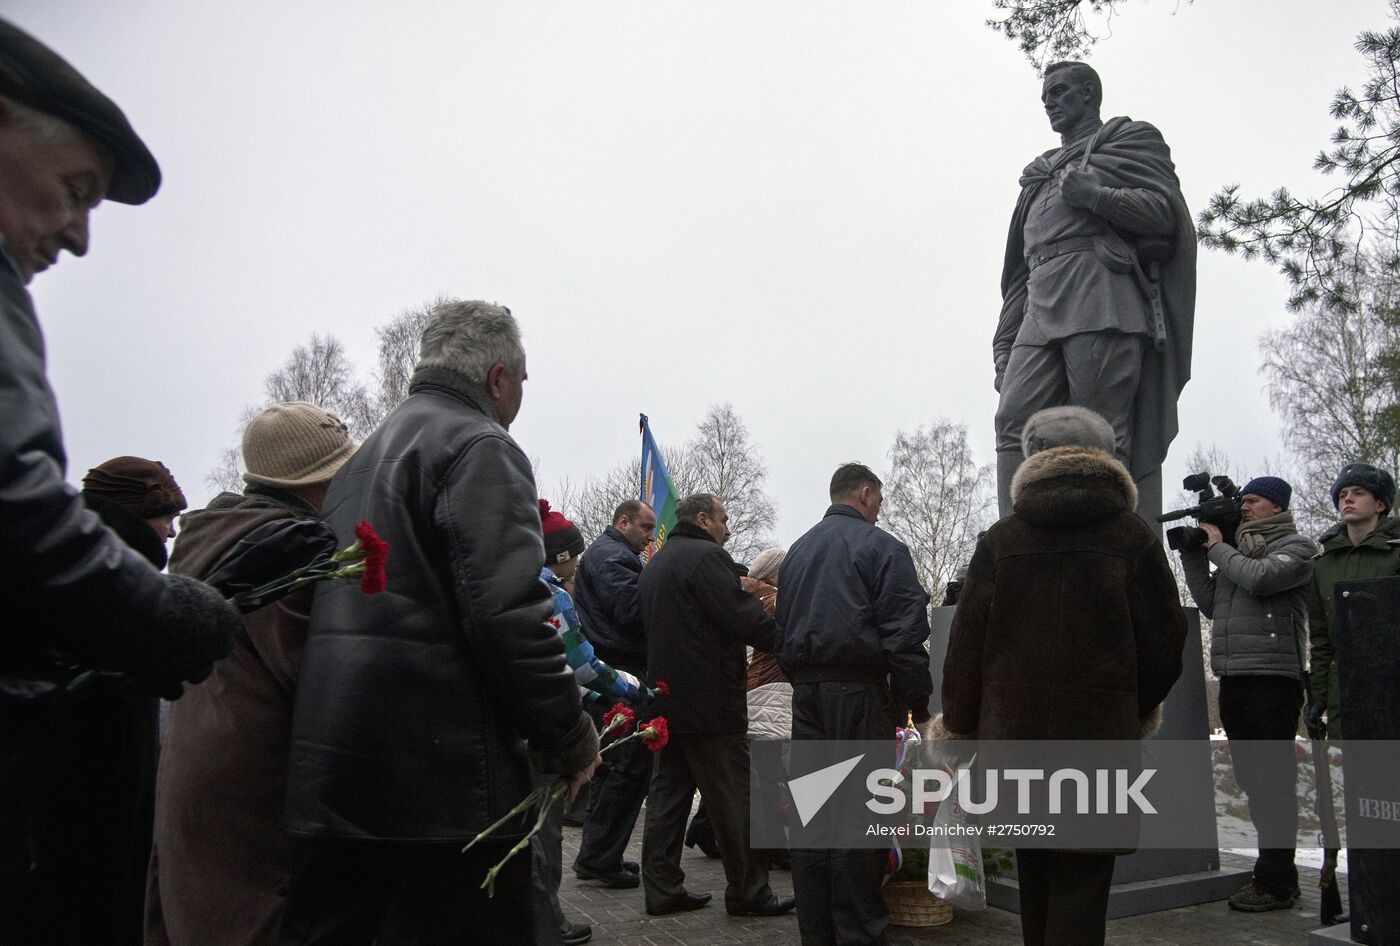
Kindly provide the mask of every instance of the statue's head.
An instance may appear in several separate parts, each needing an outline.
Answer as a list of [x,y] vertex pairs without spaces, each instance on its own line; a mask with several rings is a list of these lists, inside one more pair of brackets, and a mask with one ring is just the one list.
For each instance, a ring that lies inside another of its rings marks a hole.
[[1102,99],[1102,84],[1095,69],[1084,63],[1075,61],[1063,61],[1049,65],[1045,71],[1041,98],[1053,130],[1062,134],[1073,129],[1088,117],[1098,118]]

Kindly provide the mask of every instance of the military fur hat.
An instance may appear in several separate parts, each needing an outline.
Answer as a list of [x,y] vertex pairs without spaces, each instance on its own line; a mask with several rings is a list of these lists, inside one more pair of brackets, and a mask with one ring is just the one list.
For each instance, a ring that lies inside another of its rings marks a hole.
[[1022,449],[1025,457],[1056,447],[1077,446],[1101,450],[1113,455],[1117,438],[1112,427],[1102,416],[1084,407],[1067,405],[1043,409],[1032,415],[1024,424],[1022,436]]
[[1385,504],[1387,515],[1393,507],[1396,491],[1396,483],[1391,474],[1386,471],[1366,463],[1355,462],[1345,465],[1332,485],[1330,495],[1335,508],[1339,507],[1340,492],[1347,487],[1358,487],[1366,490],[1379,501]]

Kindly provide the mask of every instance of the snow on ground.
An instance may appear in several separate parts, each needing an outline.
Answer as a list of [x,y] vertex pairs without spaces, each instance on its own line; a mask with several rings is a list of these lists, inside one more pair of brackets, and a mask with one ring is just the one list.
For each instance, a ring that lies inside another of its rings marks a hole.
[[[1240,856],[1257,857],[1257,835],[1249,819],[1247,800],[1235,780],[1227,742],[1223,736],[1212,735],[1212,765],[1216,798],[1218,844],[1221,849]],[[1295,741],[1295,754],[1298,760],[1297,785],[1299,804],[1299,847],[1296,854],[1297,864],[1318,869],[1323,865],[1323,851],[1318,842],[1315,781],[1310,742],[1300,738]],[[1343,789],[1340,751],[1333,746],[1329,751],[1329,768],[1341,837],[1345,839],[1345,822],[1342,807]],[[1344,847],[1339,854],[1337,872],[1345,874],[1347,869],[1346,851]]]

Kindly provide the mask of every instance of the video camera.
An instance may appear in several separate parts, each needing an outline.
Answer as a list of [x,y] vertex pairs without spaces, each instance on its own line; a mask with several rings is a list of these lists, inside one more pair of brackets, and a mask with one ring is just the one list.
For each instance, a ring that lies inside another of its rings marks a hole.
[[[1233,547],[1237,528],[1241,521],[1241,494],[1239,488],[1226,476],[1212,476],[1206,471],[1183,478],[1183,489],[1196,492],[1199,500],[1197,505],[1184,509],[1176,510],[1157,516],[1157,522],[1163,523],[1191,516],[1203,523],[1210,523],[1220,529],[1223,541]],[[1206,533],[1200,527],[1180,526],[1167,530],[1165,534],[1169,548],[1176,551],[1201,546],[1206,540]],[[1219,497],[1212,488],[1212,484],[1219,490]]]

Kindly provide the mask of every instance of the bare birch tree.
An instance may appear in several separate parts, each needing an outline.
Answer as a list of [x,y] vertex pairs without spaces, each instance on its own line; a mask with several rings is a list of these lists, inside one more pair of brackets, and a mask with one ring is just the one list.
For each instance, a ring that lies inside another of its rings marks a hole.
[[579,528],[586,542],[590,543],[611,524],[614,511],[623,501],[638,497],[640,460],[639,456],[626,463],[616,466],[601,476],[588,476],[579,484],[565,477],[555,489],[559,501],[553,504]]
[[419,358],[421,336],[433,309],[452,300],[444,295],[440,295],[420,305],[404,310],[384,325],[377,328],[378,360],[376,408],[381,419],[407,397],[409,381]]
[[909,546],[920,580],[936,605],[941,599],[947,583],[952,580],[960,566],[970,560],[979,533],[990,523],[992,498],[992,468],[975,462],[968,442],[966,425],[940,418],[909,433],[898,431],[889,453],[890,471],[883,487],[884,501],[880,518],[885,528]]
[[[341,342],[332,335],[313,334],[307,344],[296,346],[282,365],[268,374],[264,380],[265,401],[244,408],[235,435],[239,442],[249,421],[269,405],[290,401],[302,401],[314,404],[339,417],[345,422],[353,438],[360,441],[371,432],[380,418],[373,399],[366,384],[358,379]],[[243,468],[240,444],[236,443],[224,450],[216,466],[206,474],[206,481],[212,488],[241,493]]]
[[[776,505],[766,491],[767,467],[746,426],[731,403],[710,405],[691,439],[677,452],[662,450],[680,496],[700,492],[711,493],[721,498],[728,513],[731,536],[726,547],[736,562],[745,563],[774,543],[772,531],[776,523]],[[639,476],[638,468],[634,466],[634,478]]]
[[373,399],[366,384],[355,376],[354,366],[349,360],[342,343],[333,335],[313,334],[308,344],[295,347],[284,364],[266,377],[264,384],[267,405],[290,401],[302,401],[314,404],[340,417],[345,422],[355,440],[361,440],[370,433],[378,420]]

